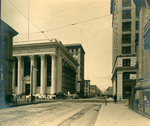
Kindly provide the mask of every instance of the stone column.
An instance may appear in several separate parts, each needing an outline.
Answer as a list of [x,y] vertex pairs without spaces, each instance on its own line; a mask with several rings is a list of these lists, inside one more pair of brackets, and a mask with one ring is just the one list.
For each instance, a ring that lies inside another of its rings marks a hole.
[[16,69],[15,66],[15,59],[13,62],[13,69],[12,73],[13,71],[12,78],[12,89],[14,93],[15,91],[15,74],[16,76],[15,69]]
[[22,88],[21,86],[21,92],[25,92],[25,85],[23,80],[24,76],[24,60],[22,56],[21,65],[21,84]]
[[45,76],[44,74],[45,80],[45,95],[47,91],[46,92],[47,82],[47,58],[45,57],[44,70],[44,72]]
[[41,95],[44,95],[45,93],[45,67],[44,69],[45,63],[45,56],[43,55],[41,55]]
[[62,58],[60,54],[58,56],[57,69],[58,67],[57,72],[57,93],[60,93],[58,92],[62,93]]
[[123,98],[123,73],[118,73],[117,76],[117,99],[119,100]]
[[35,56],[34,61],[34,66],[35,66],[33,70],[33,95],[37,94],[36,93],[37,87],[37,60]]
[[[35,95],[36,91],[36,71],[37,73],[36,65],[35,61],[36,62],[35,60],[35,56],[34,55],[30,56],[31,61],[30,72],[32,74],[34,74],[32,75],[34,76],[30,75],[30,84],[32,84],[34,84],[30,86],[32,86],[33,95]],[[34,82],[31,83],[31,80]],[[32,80],[31,77],[33,77]],[[30,87],[30,89],[31,89],[31,88]]]
[[21,56],[17,57],[18,59],[18,85],[17,94],[21,94],[21,89],[22,91],[21,87],[22,89],[21,80]]
[[52,55],[52,68],[51,75],[52,73],[51,77],[52,75],[51,86],[51,94],[57,93],[56,92],[56,56],[54,55]]

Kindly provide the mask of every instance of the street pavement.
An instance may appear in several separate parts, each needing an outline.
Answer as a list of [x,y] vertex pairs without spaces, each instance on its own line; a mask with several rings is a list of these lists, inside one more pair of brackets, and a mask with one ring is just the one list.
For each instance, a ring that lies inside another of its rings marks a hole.
[[45,100],[44,99],[42,104],[41,102],[36,104],[20,105],[20,100],[18,100],[18,104],[19,106],[4,108],[6,109],[0,109],[0,126],[93,126],[97,117],[99,111],[101,106],[101,103],[92,101],[92,102],[80,99],[76,100],[72,99],[73,100],[69,99],[65,100],[53,100],[49,102],[44,103]]
[[[88,99],[75,99],[57,100],[59,99],[53,100],[43,100],[37,99],[31,104],[30,100],[28,101],[24,99],[18,99],[17,105],[14,105],[17,107],[11,107],[7,109],[1,109],[0,114],[0,125],[5,126],[10,126],[10,123],[13,126],[33,126],[31,125],[40,126],[72,126],[150,126],[150,119],[147,118],[141,115],[130,109],[129,108],[126,103],[120,103],[114,104],[111,99],[111,101],[108,100],[107,104],[106,106],[105,100],[96,98],[92,98]],[[13,104],[11,105],[10,103],[10,106],[14,106]]]
[[107,105],[103,104],[102,104],[101,108],[97,117],[97,119],[94,126],[150,126],[150,119],[147,118],[141,115],[130,109],[129,108],[127,105],[119,103],[116,104],[112,102],[113,103],[108,103]]

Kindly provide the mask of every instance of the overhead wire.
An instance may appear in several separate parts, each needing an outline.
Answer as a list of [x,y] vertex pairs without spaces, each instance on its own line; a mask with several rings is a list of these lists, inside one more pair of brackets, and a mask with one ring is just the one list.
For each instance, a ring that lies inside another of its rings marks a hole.
[[[112,15],[110,14],[106,15],[94,18],[86,20],[81,21],[66,25],[58,27],[43,31],[37,26],[27,17],[13,4],[10,0],[8,0],[13,7],[24,17],[34,26],[41,32],[30,32],[30,34],[41,33],[44,35],[47,40],[51,40],[46,36],[45,32],[53,31],[54,30],[61,29],[67,27],[73,26],[79,24],[84,23],[95,20],[105,17]],[[19,35],[24,34],[29,34],[27,33],[19,33]],[[93,3],[89,3],[92,4],[93,4]],[[97,2],[93,2],[95,3]]]
[[[29,18],[24,15],[10,0],[8,0],[11,5],[24,17],[25,18],[33,25],[37,28],[40,32],[37,33],[42,33],[49,41],[49,38],[45,35],[44,31],[43,31],[38,27],[30,20],[29,19]],[[28,34],[28,33],[27,32],[27,34]]]
[[[102,16],[99,17],[86,20],[77,22],[70,24],[58,27],[47,30],[46,30],[42,32],[47,32],[55,30],[60,29],[67,27],[72,26],[83,23],[95,20],[106,17],[112,15],[110,14]],[[39,33],[41,32],[32,32],[29,34]],[[19,33],[22,34],[28,34],[26,33]]]
[[[91,2],[86,4],[82,4],[83,5],[75,6],[75,7],[73,7],[71,9],[76,9],[76,8],[79,8],[84,6],[90,6],[100,1]],[[54,14],[54,15],[60,13],[67,11],[69,10],[65,8],[65,9],[61,9],[60,11],[57,11],[58,9],[56,8],[56,10],[54,10],[55,11],[48,14]],[[56,12],[55,12],[56,11]]]

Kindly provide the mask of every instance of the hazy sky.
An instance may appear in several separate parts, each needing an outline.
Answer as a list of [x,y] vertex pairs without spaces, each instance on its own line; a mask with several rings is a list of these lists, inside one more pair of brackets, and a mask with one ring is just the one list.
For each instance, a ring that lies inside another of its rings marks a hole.
[[[30,23],[29,29],[30,33],[50,30],[44,34],[49,38],[55,38],[59,40],[64,44],[77,43],[81,43],[86,53],[85,56],[85,79],[90,79],[92,86],[96,84],[99,88],[103,90],[110,86],[111,86],[111,81],[112,59],[112,29],[111,24],[112,24],[110,12],[110,0],[30,0],[29,5],[29,16],[32,23]],[[15,36],[14,41],[20,41],[27,40],[27,34],[21,34],[21,33],[28,33],[28,20],[24,17],[28,17],[28,0],[2,0],[2,19],[12,27],[19,33],[20,33],[16,38]],[[34,40],[41,39],[47,39],[42,33],[35,33],[30,35],[30,39]],[[90,20],[91,19],[96,19],[90,21],[77,24],[72,26],[69,24],[73,24],[79,22]],[[59,29],[55,29],[63,26],[67,26]],[[101,16],[103,18],[97,18]]]

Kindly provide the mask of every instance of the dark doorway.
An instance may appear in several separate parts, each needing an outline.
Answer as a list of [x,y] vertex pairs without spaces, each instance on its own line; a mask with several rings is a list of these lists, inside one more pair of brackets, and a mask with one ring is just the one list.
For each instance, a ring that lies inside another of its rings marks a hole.
[[132,96],[131,95],[132,86],[123,86],[123,97],[124,99],[128,99]]
[[26,95],[29,95],[30,93],[30,84],[25,84],[25,91]]

